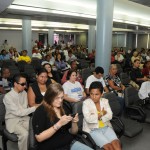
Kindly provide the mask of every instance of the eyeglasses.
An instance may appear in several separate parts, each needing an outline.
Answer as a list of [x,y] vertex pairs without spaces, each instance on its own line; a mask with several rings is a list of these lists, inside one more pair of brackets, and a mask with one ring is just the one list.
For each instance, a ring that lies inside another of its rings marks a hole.
[[22,86],[26,86],[27,85],[26,81],[25,83],[16,83]]

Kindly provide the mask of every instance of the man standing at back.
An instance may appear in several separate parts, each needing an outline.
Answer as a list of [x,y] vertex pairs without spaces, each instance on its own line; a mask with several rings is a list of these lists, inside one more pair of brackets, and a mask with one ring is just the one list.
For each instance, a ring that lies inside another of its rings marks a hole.
[[88,77],[87,79],[85,89],[86,87],[86,93],[89,94],[89,88],[92,82],[97,81],[101,82],[103,86],[105,92],[109,92],[108,88],[106,86],[105,82],[103,78],[104,70],[102,67],[99,66],[95,68],[94,74]]
[[15,74],[13,78],[13,89],[5,95],[3,100],[6,110],[5,119],[6,125],[6,129],[11,133],[13,133],[17,135],[18,139],[18,144],[19,150],[27,150],[27,144],[29,125],[29,114],[35,111],[36,107],[32,107],[28,108],[28,105],[27,94],[25,90],[26,86],[26,77],[22,74]]

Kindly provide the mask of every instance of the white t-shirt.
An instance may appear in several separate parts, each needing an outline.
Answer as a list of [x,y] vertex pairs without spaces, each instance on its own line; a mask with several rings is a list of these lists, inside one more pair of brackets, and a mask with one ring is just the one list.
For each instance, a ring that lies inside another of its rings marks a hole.
[[124,60],[123,54],[122,56],[121,53],[118,57],[118,55],[115,55],[115,60],[119,61],[119,62],[123,60]]
[[147,95],[150,93],[150,81],[145,81],[147,82],[143,82],[140,89],[138,94],[140,98],[140,99],[144,99],[150,96]]
[[39,53],[33,53],[32,56],[32,58],[35,58],[42,59],[42,55]]
[[75,81],[75,83],[71,83],[70,81],[66,81],[63,85],[64,93],[68,95],[68,97],[75,98],[73,99],[79,100],[83,98],[83,91],[84,91],[81,85],[78,81]]
[[85,88],[89,88],[92,82],[97,81],[101,82],[104,88],[105,86],[106,88],[106,85],[103,78],[102,77],[99,79],[98,79],[93,75],[92,75],[87,78],[87,79]]

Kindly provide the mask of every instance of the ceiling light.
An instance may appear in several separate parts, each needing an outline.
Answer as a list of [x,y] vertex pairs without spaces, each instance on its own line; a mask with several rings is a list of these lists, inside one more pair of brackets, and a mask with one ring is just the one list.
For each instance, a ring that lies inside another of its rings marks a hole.
[[11,9],[15,9],[29,11],[41,12],[46,13],[60,14],[64,15],[75,16],[79,17],[92,18],[96,18],[96,16],[94,15],[85,14],[72,12],[65,11],[55,10],[40,8],[31,7],[25,6],[11,5],[7,8]]
[[96,5],[95,4],[93,5],[86,3],[84,3],[84,6],[82,1],[72,0],[71,1],[70,3],[70,0],[60,0],[62,1],[58,0],[45,0],[48,1],[58,3],[59,3],[60,6],[60,4],[71,5],[81,7],[87,8],[90,9],[96,9]]

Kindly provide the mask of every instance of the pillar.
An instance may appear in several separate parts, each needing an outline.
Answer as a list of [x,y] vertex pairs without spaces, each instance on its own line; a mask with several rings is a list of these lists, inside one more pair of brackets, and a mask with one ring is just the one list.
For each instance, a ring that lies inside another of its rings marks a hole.
[[96,27],[96,53],[95,62],[95,66],[102,66],[104,68],[105,74],[108,74],[110,64],[111,60],[111,56],[112,40],[112,32],[113,20],[113,16],[114,0],[109,0],[109,2],[106,0],[97,0],[97,10]]
[[54,30],[53,29],[49,29],[48,32],[48,45],[49,43],[51,47],[54,43]]
[[28,52],[27,56],[28,54],[31,58],[32,54],[32,34],[31,25],[31,21],[30,17],[24,17],[22,21],[22,50],[27,50]]
[[76,45],[76,34],[74,34],[74,45]]
[[95,44],[96,46],[96,41],[95,40],[96,36],[95,27],[94,25],[90,25],[89,27],[88,34],[88,52],[91,52],[93,48],[94,49],[96,48]]

